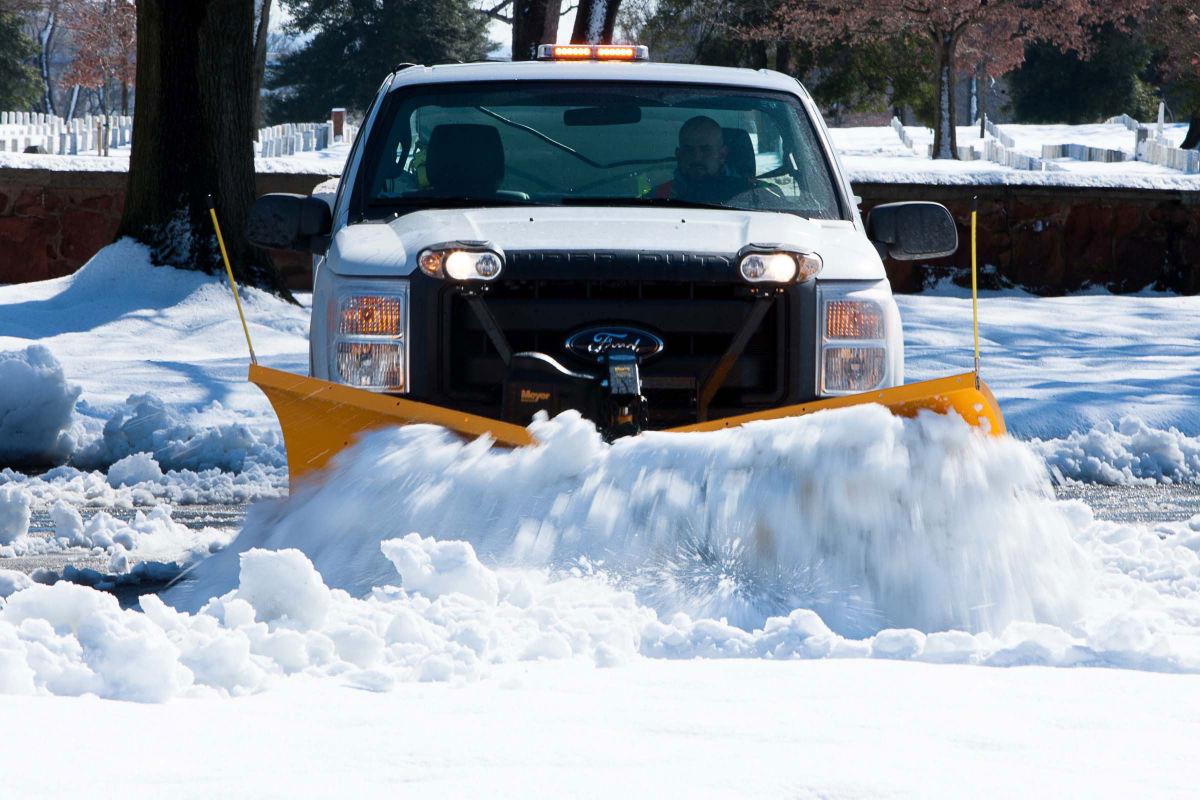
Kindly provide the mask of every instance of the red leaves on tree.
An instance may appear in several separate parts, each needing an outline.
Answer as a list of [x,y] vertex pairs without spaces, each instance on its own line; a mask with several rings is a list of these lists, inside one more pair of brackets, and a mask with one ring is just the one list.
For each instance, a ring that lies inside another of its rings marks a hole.
[[784,0],[777,10],[771,30],[785,39],[823,45],[842,40],[857,42],[883,40],[902,34],[925,38],[935,56],[937,92],[934,157],[955,158],[953,85],[957,73],[965,71],[980,77],[994,77],[1021,65],[1027,43],[1045,41],[1086,55],[1092,27],[1108,21],[1120,27],[1162,0],[875,0],[869,3],[848,3],[843,0]]
[[136,68],[136,6],[129,0],[64,0],[62,7],[64,26],[72,31],[77,51],[63,77],[65,83],[90,88],[100,88],[114,83],[125,86],[134,84]]
[[1165,50],[1164,71],[1167,76],[1174,78],[1200,78],[1200,11],[1196,7],[1195,0],[1164,0],[1151,28],[1152,39]]

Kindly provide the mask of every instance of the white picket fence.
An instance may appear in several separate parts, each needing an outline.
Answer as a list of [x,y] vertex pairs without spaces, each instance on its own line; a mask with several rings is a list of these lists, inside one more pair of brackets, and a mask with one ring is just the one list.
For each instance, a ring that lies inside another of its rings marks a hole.
[[1178,170],[1190,174],[1200,173],[1200,150],[1185,150],[1171,146],[1163,135],[1164,113],[1164,105],[1160,102],[1157,122],[1153,127],[1141,123],[1126,114],[1105,120],[1107,124],[1121,124],[1135,133],[1134,160]]
[[890,123],[891,127],[896,131],[902,143],[908,148],[913,149],[914,145],[913,141],[906,131],[902,122],[898,117],[893,116]]
[[1122,124],[1128,129],[1135,132],[1141,127],[1139,122],[1135,119],[1124,113],[1121,115],[1107,119],[1105,124]]
[[[57,116],[35,112],[0,112],[0,152],[22,152],[31,147],[41,147],[45,153],[59,155],[107,154],[111,149],[128,146],[132,140],[133,117],[88,115],[68,121]],[[334,136],[332,122],[318,123],[290,123],[260,129],[256,152],[263,157],[289,156],[299,152],[322,150],[337,141],[352,141],[358,127],[345,123],[340,139]]]
[[1123,162],[1129,159],[1125,151],[1093,147],[1087,145],[1068,143],[1069,144],[1041,145],[1041,159],[1046,160],[1061,158],[1070,158],[1074,160],[1110,163]]
[[28,147],[40,146],[48,154],[73,155],[91,152],[104,153],[109,149],[128,145],[132,136],[133,117],[129,116],[108,116],[88,115],[68,121],[54,115],[32,112],[0,112],[0,152],[24,152]]
[[1144,140],[1137,143],[1137,160],[1182,171],[1191,174],[1200,173],[1200,150],[1185,150],[1162,143],[1149,140]]
[[1031,171],[1062,171],[1062,167],[1036,157],[1017,152],[1001,143],[998,139],[985,139],[984,158],[989,161],[1016,169]]
[[334,134],[334,122],[328,121],[321,123],[288,123],[259,129],[258,154],[263,157],[276,157],[289,156],[299,152],[311,152],[325,149],[337,141],[352,141],[357,132],[357,127],[344,123],[342,136],[338,139]]
[[1003,147],[1010,150],[1015,149],[1015,141],[1008,135],[1002,132],[999,127],[990,120],[984,114],[985,131],[995,137]]
[[[893,116],[889,124],[896,132],[902,143],[911,150],[917,153],[917,146],[905,129],[903,124],[897,117]],[[960,145],[957,149],[959,160],[967,161],[980,160],[980,153],[968,145]],[[933,158],[933,150],[932,145],[925,145],[925,157]]]

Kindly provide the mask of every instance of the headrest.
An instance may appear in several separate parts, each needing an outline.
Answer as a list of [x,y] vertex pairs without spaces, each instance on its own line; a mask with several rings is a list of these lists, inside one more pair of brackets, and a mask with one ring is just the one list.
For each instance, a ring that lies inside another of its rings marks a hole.
[[732,171],[742,177],[751,178],[755,177],[757,173],[754,149],[749,133],[741,128],[728,128],[722,127],[722,132],[725,145],[727,149],[726,163]]
[[433,127],[427,149],[426,173],[432,188],[439,193],[484,194],[496,192],[504,175],[504,153],[498,130],[494,126],[475,124],[443,124]]

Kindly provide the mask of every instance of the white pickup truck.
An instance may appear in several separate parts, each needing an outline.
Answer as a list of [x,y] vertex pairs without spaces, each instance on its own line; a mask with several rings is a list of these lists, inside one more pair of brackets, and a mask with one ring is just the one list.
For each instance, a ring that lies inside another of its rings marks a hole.
[[649,62],[643,47],[543,46],[540,61],[404,67],[385,77],[349,154],[333,206],[299,195],[266,195],[255,202],[247,235],[256,245],[313,251],[315,276],[310,339],[313,377],[524,425],[537,410],[578,409],[612,437],[903,384],[902,327],[880,256],[932,259],[957,249],[957,230],[946,208],[927,202],[877,206],[864,226],[847,178],[810,94],[794,79],[776,72]]

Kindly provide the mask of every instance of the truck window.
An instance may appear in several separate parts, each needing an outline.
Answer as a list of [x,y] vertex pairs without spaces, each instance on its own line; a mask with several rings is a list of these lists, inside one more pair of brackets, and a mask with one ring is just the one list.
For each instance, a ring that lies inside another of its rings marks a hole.
[[810,218],[843,219],[847,216],[835,190],[831,169],[816,139],[812,123],[798,100],[788,94],[717,86],[637,83],[541,81],[426,85],[392,92],[375,125],[360,180],[366,216],[453,205],[560,204],[615,205],[668,202],[793,213]]

